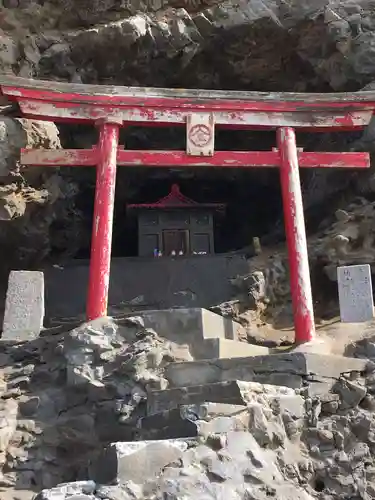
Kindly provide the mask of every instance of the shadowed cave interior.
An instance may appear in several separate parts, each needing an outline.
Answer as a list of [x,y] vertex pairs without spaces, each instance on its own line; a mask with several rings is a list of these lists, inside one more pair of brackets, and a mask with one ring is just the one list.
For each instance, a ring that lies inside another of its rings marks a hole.
[[[117,257],[138,255],[137,219],[126,210],[127,204],[152,203],[167,195],[170,191],[172,184],[177,183],[184,195],[200,203],[218,203],[227,205],[225,214],[214,217],[215,253],[231,252],[251,247],[253,237],[258,236],[264,244],[275,243],[284,239],[282,212],[282,202],[278,168],[227,169],[223,168],[177,168],[133,167],[118,167],[117,173],[112,256]],[[166,127],[160,128],[130,127],[121,131],[119,144],[133,150],[185,150],[185,131],[183,127]],[[254,150],[266,151],[276,147],[276,135],[274,131],[264,131],[226,130],[217,128],[215,135],[215,150],[239,151]],[[64,169],[63,175],[71,176],[79,183],[80,195],[77,200],[77,208],[85,214],[84,226],[88,236],[75,256],[76,259],[89,259],[91,230],[95,188],[95,170],[91,168]],[[345,148],[344,142],[353,140],[359,133],[314,134],[298,133],[297,145],[307,151],[336,149],[338,144]],[[97,142],[98,134],[94,128],[80,125],[59,125],[63,148],[88,148]],[[315,230],[323,216],[330,213],[332,199],[328,197],[324,204],[306,210],[307,231]],[[302,188],[308,192],[309,182],[314,175],[313,171],[304,170],[300,172]],[[58,249],[55,255],[52,248],[51,257],[58,258]],[[335,175],[347,175],[336,171]],[[327,172],[328,177],[333,172]]]

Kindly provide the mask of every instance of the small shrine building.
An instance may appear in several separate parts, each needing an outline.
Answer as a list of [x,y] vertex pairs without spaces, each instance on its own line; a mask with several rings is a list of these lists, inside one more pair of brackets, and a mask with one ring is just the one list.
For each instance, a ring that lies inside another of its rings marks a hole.
[[155,202],[146,204],[130,204],[126,208],[131,211],[136,211],[138,226],[138,255],[142,257],[182,256],[191,255],[203,255],[215,253],[214,246],[214,213],[225,211],[225,204],[209,203],[199,203],[183,195],[178,185],[173,183],[170,193],[165,197]]

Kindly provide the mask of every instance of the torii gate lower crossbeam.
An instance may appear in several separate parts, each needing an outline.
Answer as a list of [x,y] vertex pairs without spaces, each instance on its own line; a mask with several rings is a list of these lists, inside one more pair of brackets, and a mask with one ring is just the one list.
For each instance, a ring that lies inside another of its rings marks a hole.
[[[295,130],[351,130],[366,127],[375,111],[375,93],[318,95],[302,94],[266,94],[247,92],[178,91],[171,89],[147,89],[104,87],[54,83],[51,91],[51,84],[8,77],[0,77],[0,87],[3,95],[18,104],[25,117],[79,123],[96,122],[100,128],[99,145],[88,150],[21,150],[21,164],[44,166],[95,166],[97,171],[87,308],[87,318],[91,320],[107,314],[116,170],[116,166],[176,167],[193,168],[246,168],[279,167],[289,259],[291,293],[293,305],[296,344],[313,340],[315,333],[312,297],[299,168],[368,168],[370,164],[368,153],[306,153],[296,148]],[[119,128],[129,123],[142,123],[148,125],[187,125],[187,151],[127,151],[119,146]],[[277,131],[277,148],[272,151],[214,151],[214,124],[246,129],[257,128]]]

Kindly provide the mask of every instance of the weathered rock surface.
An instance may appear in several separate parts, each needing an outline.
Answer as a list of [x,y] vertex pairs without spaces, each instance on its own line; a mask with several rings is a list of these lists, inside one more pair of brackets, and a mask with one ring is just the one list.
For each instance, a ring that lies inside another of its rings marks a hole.
[[264,500],[270,497],[307,500],[318,498],[368,499],[375,493],[373,419],[375,386],[373,363],[364,356],[372,350],[364,351],[364,343],[353,345],[351,354],[363,358],[325,358],[311,355],[272,355],[257,364],[265,377],[281,363],[289,376],[304,376],[307,386],[314,386],[318,377],[336,380],[311,397],[304,387],[297,390],[286,386],[235,380],[203,384],[195,387],[167,388],[167,374],[180,358],[174,354],[174,346],[143,326],[138,317],[125,319],[119,324],[108,318],[81,325],[69,332],[57,328],[32,341],[21,343],[1,342],[0,359],[0,497],[16,499],[19,491],[38,493],[37,500],[110,500],[179,498],[223,498]]
[[136,317],[119,326],[108,318],[83,325],[68,333],[50,334],[32,341],[21,343],[2,342],[0,360],[3,375],[0,400],[1,421],[0,446],[5,484],[13,485],[17,489],[49,488],[72,477],[78,477],[87,464],[101,449],[102,444],[114,441],[130,440],[138,433],[137,420],[146,413],[146,392],[151,386],[161,390],[166,384],[161,368],[168,362],[184,358],[174,357],[173,346],[159,338],[155,332],[145,330],[138,322]]
[[[299,90],[316,84],[316,80],[325,81],[334,89],[343,89],[355,81],[359,89],[370,82],[375,69],[371,62],[374,19],[371,1],[365,0],[355,4],[351,1],[308,0],[298,3],[288,1],[216,2],[130,2],[74,2],[67,0],[61,3],[45,2],[40,7],[37,2],[27,2],[23,6],[9,4],[4,12],[7,28],[2,37],[2,69],[26,75],[40,75],[68,80],[89,82],[109,80],[126,83],[165,85],[169,77],[160,70],[170,67],[171,61],[176,71],[172,78],[177,82],[181,78],[189,80],[189,74],[197,80],[194,85],[206,87],[223,84],[229,70],[242,82],[250,82],[257,88],[274,84],[275,73],[283,67],[277,60],[280,49],[288,62],[287,71],[279,76],[278,87]],[[209,63],[215,71],[211,76],[203,67],[219,40],[223,50]],[[28,35],[16,40],[11,37],[21,25]],[[134,45],[138,46],[138,59],[133,58]],[[253,58],[244,57],[251,46]],[[306,63],[311,67],[309,72],[303,72]],[[33,20],[26,17],[27,12],[33,12]],[[239,51],[236,58],[231,57],[235,49]],[[261,64],[268,59],[269,65]],[[263,43],[252,44],[254,40]],[[271,52],[277,46],[276,54]]]
[[[77,184],[58,174],[55,169],[45,170],[38,167],[26,169],[20,163],[20,148],[40,148],[59,149],[61,146],[58,129],[53,123],[0,116],[0,241],[4,257],[0,264],[1,280],[6,272],[20,265],[26,267],[41,264],[52,250],[53,245],[58,252],[69,253],[69,248],[74,248],[73,254],[79,246],[81,213],[75,206],[75,198],[78,193]],[[70,223],[56,225],[58,220],[66,218]]]
[[[58,197],[52,188],[55,183],[53,171],[46,175],[38,167],[25,171],[20,162],[20,149],[45,147],[53,149],[61,148],[58,129],[53,123],[11,118],[12,117],[0,117],[0,241],[6,255],[6,249],[9,249],[9,258],[2,260],[1,270],[7,269],[25,251],[31,253],[35,253],[35,248],[22,248],[26,239],[29,243],[31,236],[35,238],[34,245],[39,246],[35,236],[46,231],[46,227],[42,227],[52,204]],[[39,225],[34,225],[31,221],[39,214]],[[40,212],[43,207],[44,211],[42,217]],[[47,238],[45,233],[43,239]]]
[[58,129],[54,123],[48,122],[7,117],[1,117],[0,122],[0,180],[3,181],[8,177],[29,177],[28,180],[31,181],[41,175],[40,169],[36,168],[28,170],[25,172],[20,163],[20,148],[38,148],[61,149]]
[[[339,266],[369,263],[372,269],[375,262],[374,240],[375,236],[375,203],[362,195],[348,204],[344,202],[333,214],[321,221],[318,231],[308,239],[308,245],[315,311],[316,317],[332,317],[338,314],[337,267]],[[234,279],[233,307],[229,307],[224,304],[220,309],[221,313],[243,323],[249,329],[249,336],[257,334],[254,318],[259,319],[258,323],[267,320],[278,324],[278,315],[286,314],[291,324],[292,315],[287,252],[281,248],[267,260],[251,259],[251,265],[255,270],[244,276],[239,276]],[[373,175],[371,171],[369,177],[360,181],[360,190],[365,195],[370,195]],[[249,316],[249,311],[254,311],[254,314]]]

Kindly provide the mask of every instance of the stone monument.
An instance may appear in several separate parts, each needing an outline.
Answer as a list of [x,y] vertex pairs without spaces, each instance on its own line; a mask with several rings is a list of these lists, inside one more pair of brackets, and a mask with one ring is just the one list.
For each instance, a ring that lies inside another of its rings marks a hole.
[[17,340],[26,341],[38,337],[43,327],[44,311],[44,277],[43,272],[31,271],[11,271],[9,276],[3,325],[2,340]]
[[337,273],[339,294],[340,314],[342,322],[350,323],[354,323],[370,321],[374,318],[374,307],[372,286],[371,271],[370,264],[362,265],[342,266],[337,268]]

